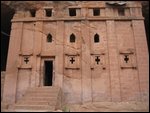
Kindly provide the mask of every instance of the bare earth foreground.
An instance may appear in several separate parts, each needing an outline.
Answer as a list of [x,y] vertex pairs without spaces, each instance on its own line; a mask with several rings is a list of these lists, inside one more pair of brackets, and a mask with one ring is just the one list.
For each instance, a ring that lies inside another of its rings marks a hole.
[[109,112],[126,112],[124,111],[129,112],[147,112],[149,111],[149,107],[148,103],[142,102],[96,102],[92,103],[86,103],[82,105],[69,105],[66,107],[66,111],[69,110],[69,111],[82,112],[104,112],[102,111]]
[[[65,105],[62,107],[62,110],[57,110],[53,112],[149,112],[149,103],[141,102],[95,102],[93,103],[85,103],[81,105],[77,104],[73,104]],[[5,111],[9,112],[8,111],[12,112],[14,111],[1,109],[1,112],[5,112]],[[3,108],[2,105],[1,108]],[[35,112],[37,112],[36,110]],[[46,112],[48,112],[47,110]]]

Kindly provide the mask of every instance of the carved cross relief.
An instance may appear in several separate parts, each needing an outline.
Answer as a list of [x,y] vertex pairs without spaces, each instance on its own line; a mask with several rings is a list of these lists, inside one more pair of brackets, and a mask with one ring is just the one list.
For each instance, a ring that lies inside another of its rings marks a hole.
[[91,54],[91,68],[92,70],[97,69],[101,69],[105,70],[106,69],[105,64],[105,54],[103,53],[99,54]]
[[123,56],[125,57],[124,60],[127,64],[129,60],[129,59],[128,55]]
[[98,65],[100,61],[99,56],[96,56],[95,62],[96,61]]
[[71,57],[70,61],[72,65],[75,61],[74,58],[75,57]]
[[27,64],[29,61],[29,57],[25,57],[24,60],[25,63]]
[[134,49],[126,49],[124,50],[120,50],[120,61],[121,65],[120,63],[121,69],[136,69],[136,57],[134,51]]
[[77,69],[79,69],[80,65],[80,61],[79,60],[80,56],[78,55],[70,55],[66,54],[65,57],[65,68],[68,69],[74,69],[72,70]]

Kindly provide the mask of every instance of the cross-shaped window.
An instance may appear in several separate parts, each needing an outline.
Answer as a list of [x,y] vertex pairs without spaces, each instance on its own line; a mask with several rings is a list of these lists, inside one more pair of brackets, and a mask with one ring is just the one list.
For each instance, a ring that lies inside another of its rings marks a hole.
[[24,61],[26,62],[26,65],[29,61],[28,57],[27,57],[25,59],[24,57]]
[[71,57],[71,60],[70,61],[72,65],[74,61],[75,63],[74,57]]
[[98,65],[100,61],[99,56],[96,56],[95,62],[96,61]]
[[128,55],[125,55],[125,56],[124,60],[127,64],[129,60]]

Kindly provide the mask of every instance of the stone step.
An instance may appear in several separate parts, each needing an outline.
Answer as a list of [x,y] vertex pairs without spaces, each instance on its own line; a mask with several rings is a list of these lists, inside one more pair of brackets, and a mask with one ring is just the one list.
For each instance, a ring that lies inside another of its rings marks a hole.
[[59,94],[55,92],[48,93],[50,92],[45,92],[41,93],[29,92],[31,93],[26,93],[25,96],[47,96],[45,97],[50,96],[57,96]]
[[39,90],[37,91],[42,90],[59,90],[61,88],[56,87],[52,87],[48,86],[46,87],[41,87],[29,88],[30,91],[30,89],[33,90]]
[[28,89],[35,90],[59,90],[59,88],[51,87],[37,87],[35,88],[30,88]]
[[22,101],[26,100],[39,101],[50,101],[55,100],[56,102],[57,98],[58,97],[32,97],[28,96],[30,97],[24,97],[21,99]]
[[41,90],[43,89],[38,90],[32,89],[34,90],[30,89],[25,93],[56,93],[60,91],[56,89],[52,90],[45,90],[47,89]]
[[8,109],[9,105],[7,103],[3,102],[1,102],[1,110],[3,111]]
[[18,109],[23,110],[55,110],[55,106],[45,105],[29,105],[23,104],[25,105],[15,105],[15,110],[20,110]]
[[[13,112],[54,112],[54,110],[33,110],[21,109],[15,109]],[[13,111],[5,111],[7,112],[11,112]]]
[[55,101],[48,101],[50,102],[46,101],[32,101],[26,100],[28,101],[18,101],[16,105],[26,104],[29,105],[56,105],[57,102]]
[[32,88],[28,89],[24,96],[19,100],[17,102],[14,106],[14,110],[17,112],[23,112],[27,111],[32,112],[30,111],[34,112],[41,112],[39,111],[43,112],[54,111],[56,106],[57,106],[57,101],[60,89],[60,88],[55,87],[51,87],[47,86],[49,87],[40,87]]
[[55,89],[59,89],[59,87],[55,86],[41,86],[39,87],[33,87],[33,89],[45,89],[43,88],[48,89],[46,88],[50,89],[54,88]]

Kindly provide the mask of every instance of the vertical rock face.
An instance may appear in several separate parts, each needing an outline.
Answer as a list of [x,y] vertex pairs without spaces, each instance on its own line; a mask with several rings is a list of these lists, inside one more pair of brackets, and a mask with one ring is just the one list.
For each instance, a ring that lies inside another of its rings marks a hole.
[[14,14],[14,10],[10,8],[6,5],[5,4],[1,4],[1,24],[2,22],[1,27],[1,39],[0,37],[1,41],[1,71],[5,71],[6,67],[7,53],[8,51],[9,37],[11,26],[11,20]]
[[31,9],[35,9],[33,8],[37,9],[42,8],[44,6],[51,6],[49,5],[57,6],[61,4],[63,6],[73,5],[74,3],[74,5],[78,3],[79,2],[73,1],[2,1],[1,3],[5,4],[9,6],[17,11],[21,11],[22,10],[23,11]]
[[146,32],[147,38],[148,48],[149,46],[149,1],[142,1],[142,9],[143,15],[145,19],[144,21],[145,25]]
[[3,70],[1,73],[1,100],[2,102],[3,94],[3,89],[4,85],[5,73]]
[[[59,8],[64,7],[64,8],[68,5],[70,5],[79,3],[83,3],[86,1],[79,2],[81,1],[67,1],[69,2],[61,1],[1,1],[1,23],[2,23],[1,27],[2,31],[3,31],[8,34],[10,34],[10,28],[11,22],[10,22],[12,18],[15,11],[27,10],[32,9],[38,9],[42,7],[42,5],[47,6],[52,5],[50,4],[55,4],[55,6],[58,6],[58,4],[62,4],[61,6],[59,5]],[[8,36],[5,36],[3,33],[2,36],[3,37],[5,38],[1,38],[1,43],[2,41],[1,46],[1,70],[5,70],[6,66],[6,61],[9,41]],[[149,1],[143,1],[141,2],[142,4],[142,9],[143,15],[145,19],[145,26],[146,28],[147,42],[149,46]]]
[[[45,86],[45,82],[51,82],[49,86],[58,86],[62,88],[65,103],[80,103],[90,101],[94,102],[99,101],[146,101],[148,93],[148,56],[146,44],[146,39],[140,2],[134,1],[121,5],[117,3],[117,6],[112,4],[108,4],[104,1],[67,2],[61,1],[57,2],[47,1],[45,2],[28,1],[24,2],[6,2],[6,4],[17,7],[16,12],[12,20],[12,27],[10,40],[6,79],[4,87],[4,101],[12,103],[21,98],[29,87],[38,87]],[[44,79],[51,75],[50,81]],[[48,68],[50,68],[51,73],[48,73]]]

